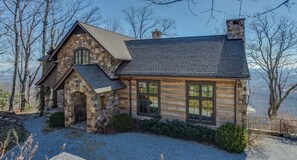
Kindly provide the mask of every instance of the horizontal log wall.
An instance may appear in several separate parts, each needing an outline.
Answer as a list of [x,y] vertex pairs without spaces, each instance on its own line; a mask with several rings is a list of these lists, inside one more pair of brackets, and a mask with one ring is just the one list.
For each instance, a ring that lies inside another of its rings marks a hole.
[[[127,88],[119,91],[120,97],[120,108],[122,112],[129,113],[129,79],[131,79],[131,85],[132,95],[131,99],[132,105],[132,113],[133,117],[134,117],[143,119],[147,117],[137,116],[137,80],[159,80],[161,88],[160,100],[161,104],[161,117],[164,119],[178,119],[186,122],[186,81],[196,81],[215,82],[216,86],[216,127],[228,122],[231,123],[235,123],[235,98],[234,94],[235,80],[233,79],[212,79],[190,78],[175,78],[153,77],[121,77],[122,81],[126,84]],[[237,112],[237,118],[242,115]],[[237,111],[241,110],[243,106],[237,110]],[[239,93],[242,94],[242,92]]]

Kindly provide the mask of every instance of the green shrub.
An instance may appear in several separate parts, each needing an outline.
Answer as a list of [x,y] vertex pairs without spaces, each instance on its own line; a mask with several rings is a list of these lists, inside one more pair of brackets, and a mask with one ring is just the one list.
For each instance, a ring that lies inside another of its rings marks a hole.
[[141,130],[146,132],[150,132],[159,135],[164,135],[175,138],[179,138],[189,140],[204,141],[213,142],[215,137],[215,131],[205,126],[203,126],[187,122],[184,122],[176,120],[170,121],[166,120],[165,122],[161,122],[158,120],[154,119],[152,120],[144,120],[140,125]]
[[112,128],[116,131],[123,132],[125,132],[133,129],[135,125],[134,124],[134,120],[130,115],[126,114],[120,114],[116,115],[112,118],[111,123]]
[[49,127],[64,127],[64,112],[58,112],[51,114],[51,116],[49,118]]
[[248,135],[247,131],[244,127],[237,125],[231,124],[227,124],[222,126],[217,129],[216,134],[215,141],[218,146],[223,149],[227,151],[232,152],[238,153],[243,152],[246,147],[247,147],[248,141]]

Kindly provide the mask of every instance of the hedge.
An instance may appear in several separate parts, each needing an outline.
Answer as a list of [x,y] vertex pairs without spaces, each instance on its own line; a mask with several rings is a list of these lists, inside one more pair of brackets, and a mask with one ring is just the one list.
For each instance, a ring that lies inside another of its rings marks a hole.
[[126,114],[117,114],[119,115],[115,115],[112,119],[111,121],[111,125],[113,129],[113,130],[121,132],[125,132],[133,129],[135,126],[134,120],[130,115]]
[[165,122],[161,122],[158,120],[155,119],[151,120],[145,120],[141,122],[140,127],[142,131],[147,132],[153,133],[159,135],[164,135],[175,138],[179,138],[189,140],[204,141],[213,142],[215,138],[215,131],[205,126],[195,124],[186,122],[184,122],[177,120],[170,121],[166,120]]
[[248,133],[246,129],[246,128],[243,127],[238,125],[231,124],[227,124],[222,126],[217,129],[216,134],[215,141],[218,146],[223,149],[229,152],[239,153],[245,151],[243,150],[247,147],[248,141]]

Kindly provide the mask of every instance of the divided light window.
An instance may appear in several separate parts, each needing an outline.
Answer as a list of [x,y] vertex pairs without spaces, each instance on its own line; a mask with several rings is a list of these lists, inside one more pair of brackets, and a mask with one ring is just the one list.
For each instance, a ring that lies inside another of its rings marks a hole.
[[84,49],[78,49],[80,50],[76,50],[74,54],[74,64],[89,64],[89,54],[88,50]]
[[215,124],[215,91],[214,87],[215,87],[214,83],[208,83],[192,82],[188,82],[187,85],[187,114],[188,120],[191,121],[200,123],[211,124]]
[[158,81],[138,81],[137,84],[137,93],[138,101],[137,99],[138,111],[138,115],[149,116],[156,116],[160,115],[160,86]]

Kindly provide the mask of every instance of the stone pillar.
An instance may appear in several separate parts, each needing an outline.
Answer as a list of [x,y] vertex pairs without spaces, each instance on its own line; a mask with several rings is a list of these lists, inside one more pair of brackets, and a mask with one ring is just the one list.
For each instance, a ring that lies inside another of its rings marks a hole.
[[238,80],[236,84],[235,83],[236,87],[236,123],[242,125],[247,126],[247,93],[247,89],[246,84],[247,84],[246,80]]
[[103,96],[105,97],[105,107],[102,107],[100,103],[102,103],[99,101],[98,107],[99,105],[98,110],[96,118],[96,123],[98,128],[98,132],[105,132],[106,128],[109,124],[113,116],[120,113],[119,102],[119,96],[117,91],[111,91],[111,92],[100,94],[97,97],[98,100],[100,100],[100,97]]

